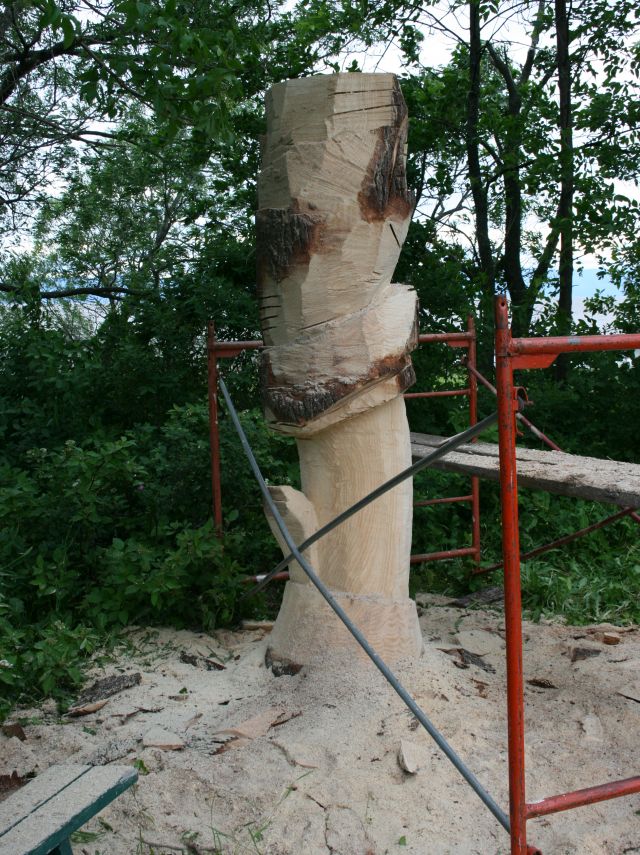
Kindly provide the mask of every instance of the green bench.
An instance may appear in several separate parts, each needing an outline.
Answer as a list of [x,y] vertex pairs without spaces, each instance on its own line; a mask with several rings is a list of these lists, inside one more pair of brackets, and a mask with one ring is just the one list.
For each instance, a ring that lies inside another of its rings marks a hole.
[[28,784],[0,803],[0,855],[72,855],[70,840],[71,835],[136,781],[138,776],[136,770],[126,766],[106,766],[96,767],[77,765],[55,765],[45,771]]

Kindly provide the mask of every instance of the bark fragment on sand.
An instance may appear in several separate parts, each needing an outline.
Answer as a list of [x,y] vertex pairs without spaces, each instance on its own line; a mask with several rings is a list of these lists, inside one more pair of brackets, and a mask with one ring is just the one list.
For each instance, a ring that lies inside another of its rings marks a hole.
[[143,735],[143,746],[146,748],[155,748],[167,751],[175,751],[182,750],[185,746],[184,740],[175,734],[158,726],[153,726]]
[[397,760],[399,765],[403,771],[410,775],[415,775],[419,771],[420,765],[416,746],[407,740],[401,740],[397,752]]

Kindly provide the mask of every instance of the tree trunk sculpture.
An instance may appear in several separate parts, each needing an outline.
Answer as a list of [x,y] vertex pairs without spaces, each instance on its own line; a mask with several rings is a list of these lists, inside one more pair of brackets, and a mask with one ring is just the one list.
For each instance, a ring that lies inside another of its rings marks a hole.
[[[272,487],[272,495],[298,544],[347,507],[411,463],[410,439],[402,392],[415,380],[409,354],[417,341],[416,294],[407,286],[390,283],[413,210],[405,176],[406,106],[395,76],[384,74],[338,74],[286,81],[271,88],[267,100],[267,132],[259,181],[257,224],[259,297],[263,333],[262,390],[266,416],[273,429],[296,436],[301,468],[302,493],[290,487]],[[308,549],[305,556],[381,654],[389,658],[417,654],[422,646],[415,605],[408,595],[412,510],[412,483],[406,480]],[[272,659],[303,663],[319,651],[354,644],[349,635],[295,562],[270,642]]]

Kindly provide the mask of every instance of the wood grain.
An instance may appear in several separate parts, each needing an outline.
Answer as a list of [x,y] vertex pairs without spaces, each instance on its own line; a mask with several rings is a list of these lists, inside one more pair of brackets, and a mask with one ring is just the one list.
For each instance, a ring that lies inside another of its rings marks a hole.
[[[551,493],[613,504],[623,507],[640,507],[640,465],[604,459],[573,455],[555,451],[536,450],[517,447],[518,483],[520,487],[543,490]],[[448,471],[474,475],[494,481],[499,481],[499,453],[497,444],[479,442],[465,445],[435,463],[433,468]],[[411,449],[413,458],[417,459],[424,456],[445,441],[443,437],[416,433],[411,433]]]
[[[410,465],[409,432],[402,392],[416,380],[409,355],[417,343],[416,296],[412,288],[391,282],[413,208],[405,173],[407,109],[395,76],[384,74],[339,74],[287,81],[272,88],[267,98],[267,132],[258,186],[257,241],[259,298],[264,341],[261,382],[265,414],[273,429],[296,436],[300,460],[302,492],[286,487],[271,489],[278,508],[298,543],[380,484]],[[417,654],[422,646],[415,605],[408,597],[413,485],[407,480],[315,544],[305,557],[383,654],[393,657]],[[356,645],[295,563],[270,640],[270,659],[301,663],[320,650]],[[271,520],[271,528],[287,552]]]

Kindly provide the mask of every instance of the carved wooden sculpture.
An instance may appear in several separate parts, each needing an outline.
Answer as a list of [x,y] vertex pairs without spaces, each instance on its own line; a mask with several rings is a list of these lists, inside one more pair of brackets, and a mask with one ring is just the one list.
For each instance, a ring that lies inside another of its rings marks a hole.
[[[274,429],[296,436],[301,466],[302,493],[289,487],[271,488],[278,507],[298,543],[364,495],[411,463],[410,441],[402,392],[415,380],[409,354],[416,342],[416,295],[409,287],[390,283],[413,210],[405,178],[406,107],[395,76],[383,74],[342,74],[293,80],[272,87],[267,99],[267,134],[260,177],[257,220],[259,296],[264,340],[262,387],[266,416]],[[312,565],[381,654],[391,658],[419,653],[421,641],[414,602],[407,597],[412,515],[412,483],[405,481],[318,542],[306,554]],[[354,643],[298,565],[294,563],[271,639],[271,657],[304,663],[315,651]]]

